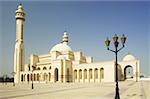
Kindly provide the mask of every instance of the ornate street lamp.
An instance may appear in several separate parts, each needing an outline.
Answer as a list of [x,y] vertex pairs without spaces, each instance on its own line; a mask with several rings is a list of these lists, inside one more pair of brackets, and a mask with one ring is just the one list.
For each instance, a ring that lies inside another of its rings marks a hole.
[[118,41],[118,36],[115,34],[113,38],[115,49],[116,50],[113,50],[109,49],[110,43],[111,42],[108,38],[108,36],[105,42],[105,44],[107,48],[107,50],[108,50],[115,53],[115,56],[116,60],[115,64],[116,68],[115,66],[116,72],[116,80],[115,78],[116,84],[116,90],[115,99],[120,99],[119,93],[118,80],[118,70],[117,65],[118,67],[117,58],[117,54],[120,50],[124,48],[125,40],[126,42],[126,36],[125,38],[124,33],[121,38],[122,47],[118,49],[119,42]]
[[16,72],[12,72],[13,78],[14,76],[13,86],[15,86],[15,76]]

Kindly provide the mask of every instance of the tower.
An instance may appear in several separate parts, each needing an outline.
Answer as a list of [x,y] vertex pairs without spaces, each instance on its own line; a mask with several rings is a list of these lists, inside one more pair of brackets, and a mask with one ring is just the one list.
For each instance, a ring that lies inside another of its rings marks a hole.
[[20,72],[24,70],[24,38],[23,34],[24,30],[25,14],[24,10],[21,4],[17,7],[19,8],[16,10],[16,16],[15,14],[16,22],[16,38],[14,57],[14,73],[15,73],[14,77],[14,81],[15,83],[19,83],[20,81],[21,75],[20,77]]

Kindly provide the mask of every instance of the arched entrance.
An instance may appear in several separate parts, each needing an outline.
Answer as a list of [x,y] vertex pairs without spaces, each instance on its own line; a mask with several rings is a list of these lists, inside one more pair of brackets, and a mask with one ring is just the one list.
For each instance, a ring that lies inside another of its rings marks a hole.
[[79,80],[81,83],[82,79],[82,70],[80,68],[79,73]]
[[133,77],[133,67],[131,65],[127,65],[126,67],[125,65],[124,72],[124,80],[128,79],[132,79]]
[[67,82],[69,82],[70,75],[69,74],[69,68],[67,68]]
[[40,76],[38,72],[37,77],[37,81],[41,80],[40,79]]
[[87,69],[84,69],[84,79],[87,79]]
[[29,83],[30,78],[29,80],[29,74],[27,74],[27,80]]
[[49,73],[49,82],[51,79],[51,73]]
[[96,67],[94,70],[94,75],[95,79],[98,79],[98,69]]
[[89,69],[89,81],[91,82],[93,77],[92,72],[93,72],[92,69]]
[[23,80],[23,73],[21,76],[21,80],[23,83],[24,78]]
[[58,74],[59,76],[58,72],[58,68],[55,68],[54,75],[55,73],[55,82],[58,81]]
[[77,79],[77,70],[74,70],[74,81],[78,80]]

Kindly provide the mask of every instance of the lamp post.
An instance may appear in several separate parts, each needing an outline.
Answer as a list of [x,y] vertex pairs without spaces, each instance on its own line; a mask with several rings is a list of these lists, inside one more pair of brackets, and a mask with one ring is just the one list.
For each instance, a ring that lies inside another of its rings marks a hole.
[[16,72],[12,72],[13,78],[14,76],[13,86],[15,86],[15,76]]
[[32,66],[32,89],[34,89],[33,80],[33,76],[34,66]]
[[116,90],[115,99],[120,99],[119,93],[118,80],[118,69],[117,65],[118,67],[117,58],[117,54],[120,50],[124,48],[125,40],[126,42],[126,36],[125,38],[124,33],[121,38],[122,47],[118,49],[119,42],[118,41],[118,36],[115,34],[113,38],[115,49],[116,50],[113,50],[109,49],[110,43],[111,42],[108,38],[108,36],[105,42],[105,44],[107,48],[107,50],[108,50],[115,53],[116,62],[115,62],[116,76],[116,80],[115,78],[116,84]]

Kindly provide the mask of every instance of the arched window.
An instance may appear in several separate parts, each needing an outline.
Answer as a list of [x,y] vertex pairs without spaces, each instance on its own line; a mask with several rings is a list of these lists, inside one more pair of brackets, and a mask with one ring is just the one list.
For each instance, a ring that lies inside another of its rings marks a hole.
[[38,67],[37,70],[40,70],[40,67]]
[[59,76],[58,72],[58,68],[55,68],[54,74],[55,76],[55,82],[58,81],[58,76]]
[[30,71],[30,66],[28,66],[28,70]]
[[51,70],[51,66],[50,65],[49,70]]
[[47,70],[47,68],[45,67],[43,67],[43,70]]

